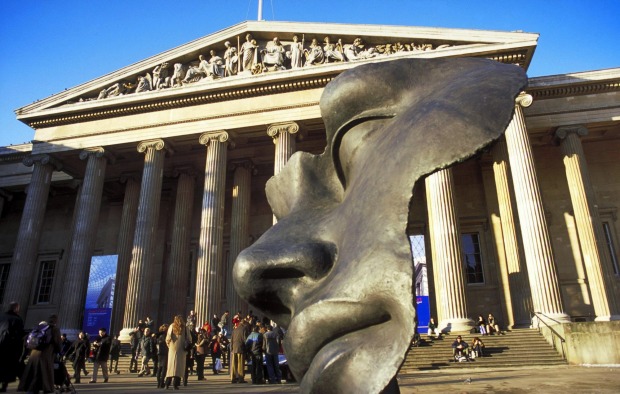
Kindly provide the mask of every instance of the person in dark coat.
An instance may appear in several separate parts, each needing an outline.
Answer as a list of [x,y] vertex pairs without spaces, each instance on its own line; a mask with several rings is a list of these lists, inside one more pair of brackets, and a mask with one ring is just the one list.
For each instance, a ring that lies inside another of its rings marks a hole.
[[248,335],[246,333],[246,327],[247,323],[243,322],[233,330],[232,337],[230,342],[231,346],[231,358],[230,363],[231,379],[231,383],[245,383],[245,353],[246,355],[245,343]]
[[74,375],[75,383],[80,383],[80,372],[85,369],[85,363],[90,351],[90,344],[85,338],[84,332],[80,332],[78,335],[78,339],[73,342],[72,346],[67,355],[67,358],[72,361],[72,365],[74,370]]
[[9,383],[14,382],[17,376],[20,372],[20,360],[23,350],[24,326],[23,320],[19,315],[20,304],[16,302],[11,302],[8,311],[0,316],[0,355],[0,384],[1,382],[0,392],[6,392]]
[[110,361],[109,372],[113,372],[120,375],[120,371],[118,371],[118,363],[120,355],[121,349],[121,343],[117,336],[114,336],[111,343],[110,354]]
[[93,344],[94,351],[94,355],[93,364],[94,362],[92,380],[88,383],[96,383],[97,379],[97,375],[99,367],[101,367],[102,373],[104,378],[104,382],[108,382],[108,368],[107,363],[109,358],[112,342],[111,338],[107,334],[107,330],[104,328],[99,328],[99,336],[95,340]]
[[55,354],[59,353],[61,344],[61,334],[57,324],[58,316],[53,314],[45,321],[40,324],[48,324],[51,331],[51,342],[43,346],[41,350],[33,349],[31,352],[18,386],[18,391],[25,391],[35,393],[40,391],[47,392],[54,392],[54,360]]
[[166,334],[169,327],[165,324],[160,326],[156,341],[157,349],[157,355],[159,360],[156,373],[158,383],[157,387],[164,388],[165,384],[168,360],[168,347],[166,343]]

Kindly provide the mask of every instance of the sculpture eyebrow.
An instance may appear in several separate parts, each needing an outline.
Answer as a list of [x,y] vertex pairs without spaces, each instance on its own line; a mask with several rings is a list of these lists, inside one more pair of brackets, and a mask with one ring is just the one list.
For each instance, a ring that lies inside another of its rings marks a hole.
[[340,162],[339,153],[341,142],[344,135],[352,128],[367,121],[393,118],[397,114],[360,114],[342,125],[336,132],[332,140],[331,154],[337,176],[344,188],[346,188],[346,182]]

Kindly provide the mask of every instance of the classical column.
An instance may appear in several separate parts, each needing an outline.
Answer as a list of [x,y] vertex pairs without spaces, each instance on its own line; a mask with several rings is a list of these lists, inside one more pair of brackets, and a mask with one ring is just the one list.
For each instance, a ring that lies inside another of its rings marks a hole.
[[177,184],[175,208],[173,222],[173,230],[170,254],[166,266],[166,273],[162,290],[162,299],[166,302],[162,318],[166,321],[172,321],[174,315],[186,315],[186,304],[188,288],[188,279],[190,266],[189,253],[192,218],[194,203],[195,179],[196,175],[194,169],[187,167],[174,169],[174,176],[178,177]]
[[540,312],[551,318],[561,322],[567,322],[571,319],[563,310],[558,278],[540,192],[538,184],[531,146],[526,129],[525,120],[521,106],[530,106],[533,98],[529,95],[522,94],[516,99],[515,112],[513,118],[506,130],[505,136],[509,158],[509,162],[514,186],[515,197],[520,224],[522,238],[534,309],[534,312]]
[[91,260],[95,245],[106,167],[108,159],[102,146],[83,150],[79,156],[81,160],[87,160],[82,186],[75,207],[74,226],[68,256],[67,266],[63,280],[62,315],[61,323],[64,331],[72,338],[76,338],[82,327],[83,317]]
[[145,162],[142,177],[136,225],[133,241],[132,258],[130,267],[127,294],[123,324],[122,338],[125,338],[131,330],[137,324],[138,320],[153,315],[157,308],[152,299],[152,270],[154,257],[153,252],[155,246],[161,195],[164,160],[166,152],[164,140],[159,139],[140,142],[137,148],[138,152],[145,153]]
[[195,309],[199,321],[207,321],[212,314],[220,314],[221,300],[218,292],[219,286],[217,282],[223,279],[219,270],[224,255],[223,250],[223,232],[227,150],[228,146],[231,142],[226,131],[203,133],[199,139],[200,143],[206,146],[206,162],[204,176],[204,186],[201,217],[201,224],[197,263]]
[[295,151],[296,144],[295,143],[295,135],[299,130],[298,124],[294,122],[285,122],[283,123],[277,123],[269,125],[267,130],[267,134],[272,137],[275,145],[274,170],[274,175],[277,175],[288,161],[290,157]]
[[34,155],[24,159],[23,163],[27,166],[34,166],[21,219],[9,274],[4,295],[4,302],[6,306],[14,300],[21,305],[21,315],[25,317],[30,301],[31,287],[36,286],[37,262],[40,239],[53,171],[61,168],[60,163],[47,155]]
[[122,214],[117,244],[117,264],[114,299],[111,322],[111,333],[116,334],[123,328],[123,320],[127,296],[127,292],[129,273],[132,254],[133,241],[136,225],[136,221],[140,192],[139,176],[129,175],[123,174],[120,180],[125,183],[125,189]]
[[608,282],[613,276],[610,257],[606,248],[606,241],[603,232],[603,226],[599,216],[595,192],[592,186],[586,161],[580,137],[587,135],[588,131],[584,126],[570,126],[557,128],[555,136],[561,141],[561,149],[564,156],[563,160],[573,208],[581,250],[587,274],[588,282],[597,321],[620,320],[617,302],[613,294],[613,285]]
[[519,242],[517,234],[515,216],[511,195],[508,162],[508,155],[505,140],[503,136],[493,148],[493,171],[498,202],[504,253],[506,264],[505,268],[507,279],[508,294],[513,316],[513,325],[519,327],[526,327],[530,325],[530,312],[532,308],[532,303],[529,282],[526,267],[518,248]]
[[443,332],[469,332],[475,323],[468,317],[466,303],[464,273],[464,265],[459,226],[453,194],[453,177],[451,168],[435,171],[425,179],[430,233],[433,251],[433,267],[435,271],[435,277],[443,283],[436,295],[440,313],[438,317],[438,323]]
[[235,261],[238,255],[241,251],[249,246],[250,242],[249,226],[250,216],[251,188],[251,178],[252,164],[249,160],[240,163],[236,163],[234,174],[232,194],[232,206],[231,229],[228,266],[226,272],[227,293],[226,297],[229,311],[231,312],[231,316],[241,309],[247,309],[247,303],[240,298],[234,288],[232,280],[232,269]]

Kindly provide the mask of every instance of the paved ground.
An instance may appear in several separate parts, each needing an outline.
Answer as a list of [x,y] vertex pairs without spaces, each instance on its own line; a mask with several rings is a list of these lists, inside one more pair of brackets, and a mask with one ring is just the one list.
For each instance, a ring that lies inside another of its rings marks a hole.
[[[560,394],[595,394],[620,393],[620,367],[601,367],[552,366],[548,367],[524,368],[468,369],[441,371],[427,371],[399,376],[399,382],[402,394],[411,393],[491,393],[536,394],[541,393]],[[207,375],[207,380],[198,382],[195,376],[191,376],[188,386],[180,388],[179,393],[226,393],[230,394],[251,393],[299,393],[299,388],[297,384],[268,385],[230,384],[227,375]],[[111,375],[109,383],[84,384],[75,384],[76,391],[81,394],[122,393],[138,394],[172,392],[156,388],[154,378],[150,377],[139,378],[132,374],[123,373],[119,375]],[[16,384],[10,384],[8,392],[16,392]]]

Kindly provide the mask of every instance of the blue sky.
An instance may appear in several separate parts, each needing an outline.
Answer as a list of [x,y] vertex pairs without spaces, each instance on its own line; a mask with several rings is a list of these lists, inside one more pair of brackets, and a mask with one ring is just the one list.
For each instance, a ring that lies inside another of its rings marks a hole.
[[[164,51],[244,21],[257,19],[257,0],[201,1],[119,0],[4,0],[0,7],[0,146],[29,142],[35,131],[15,119],[13,110]],[[263,18],[267,20],[317,22],[381,24],[531,32],[541,34],[528,75],[537,76],[620,67],[620,0],[486,0],[383,0],[379,1],[289,0],[263,0]]]

